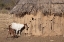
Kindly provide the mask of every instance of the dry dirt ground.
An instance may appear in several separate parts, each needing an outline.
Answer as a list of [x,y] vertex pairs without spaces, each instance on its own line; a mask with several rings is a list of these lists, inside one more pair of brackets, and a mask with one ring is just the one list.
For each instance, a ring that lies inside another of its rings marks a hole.
[[7,29],[0,29],[0,42],[64,42],[64,37],[60,36],[48,37],[39,37],[41,36],[37,37],[33,36],[28,37],[23,34],[19,37],[17,38],[10,38],[12,37],[7,38]]

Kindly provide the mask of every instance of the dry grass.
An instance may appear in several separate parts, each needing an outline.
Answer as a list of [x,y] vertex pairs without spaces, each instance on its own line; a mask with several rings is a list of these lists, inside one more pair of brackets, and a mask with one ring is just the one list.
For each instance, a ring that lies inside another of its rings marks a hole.
[[9,10],[3,9],[1,11],[0,9],[0,13],[4,14],[8,14],[9,12]]
[[12,21],[12,18],[10,14],[6,14],[0,13],[0,28],[7,28],[8,24]]

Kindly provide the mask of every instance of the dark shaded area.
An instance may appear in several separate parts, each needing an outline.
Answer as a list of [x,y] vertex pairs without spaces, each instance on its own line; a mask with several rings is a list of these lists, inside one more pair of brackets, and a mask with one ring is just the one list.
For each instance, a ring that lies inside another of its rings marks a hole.
[[33,16],[32,19],[33,20],[34,20]]
[[0,10],[4,9],[9,10],[10,10],[17,4],[19,0],[0,0]]
[[62,13],[54,13],[54,16],[57,16],[62,17]]
[[16,36],[12,36],[11,38],[18,38],[20,36],[14,35]]

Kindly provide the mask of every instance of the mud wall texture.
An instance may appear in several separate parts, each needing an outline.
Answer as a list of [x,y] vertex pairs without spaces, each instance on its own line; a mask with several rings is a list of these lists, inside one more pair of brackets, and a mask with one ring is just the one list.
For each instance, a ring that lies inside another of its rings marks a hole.
[[26,22],[29,28],[26,30],[25,28],[24,33],[28,33],[29,36],[33,35],[42,36],[51,36],[64,35],[64,17],[62,15],[62,17],[54,15],[55,14],[49,15],[44,16],[46,15],[44,15],[40,12],[39,11],[35,17],[33,14],[29,15],[26,14],[24,17],[18,18],[20,17],[14,17],[16,18],[12,21],[16,21],[14,22],[25,24]]

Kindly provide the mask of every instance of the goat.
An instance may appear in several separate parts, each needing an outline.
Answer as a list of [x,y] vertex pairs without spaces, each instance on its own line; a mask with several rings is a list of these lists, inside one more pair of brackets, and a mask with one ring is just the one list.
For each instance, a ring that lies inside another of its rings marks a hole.
[[25,28],[26,26],[27,28],[28,30],[28,28],[27,24],[23,24],[17,23],[11,23],[11,28],[15,30],[16,30],[16,36],[18,33],[20,37],[21,31],[21,30]]

